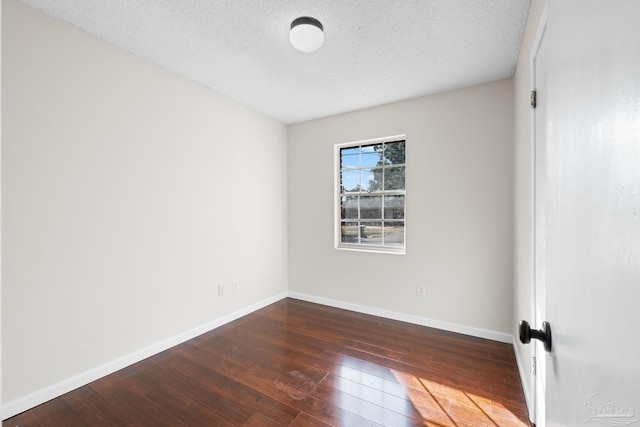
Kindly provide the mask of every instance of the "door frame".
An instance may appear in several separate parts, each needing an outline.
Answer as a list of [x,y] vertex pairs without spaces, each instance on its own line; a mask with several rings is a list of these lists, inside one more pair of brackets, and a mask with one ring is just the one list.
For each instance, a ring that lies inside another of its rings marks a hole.
[[[539,295],[537,291],[537,278],[536,265],[538,255],[536,233],[536,196],[537,192],[536,183],[536,178],[538,175],[538,169],[540,166],[536,160],[537,156],[537,135],[536,130],[537,126],[536,113],[535,108],[531,108],[530,113],[531,133],[530,137],[531,143],[531,169],[532,173],[531,186],[531,198],[532,214],[531,219],[532,241],[532,254],[531,301],[532,317],[536,329],[545,319],[538,318],[537,305],[537,299]],[[530,54],[529,69],[530,67],[530,85],[531,91],[537,90],[536,79],[537,75],[536,70],[536,60],[547,29],[547,7],[545,5],[541,14],[536,33],[533,42]],[[540,402],[538,396],[538,377],[546,374],[540,370],[540,364],[536,359],[535,364],[536,373],[531,375],[531,379],[530,390],[532,398],[531,412],[529,417],[531,421],[539,427],[544,427],[546,420],[538,420],[541,411],[544,415],[544,410],[540,410],[540,404],[545,405],[544,401]],[[536,349],[539,344],[535,340],[532,353],[532,357],[536,357]]]

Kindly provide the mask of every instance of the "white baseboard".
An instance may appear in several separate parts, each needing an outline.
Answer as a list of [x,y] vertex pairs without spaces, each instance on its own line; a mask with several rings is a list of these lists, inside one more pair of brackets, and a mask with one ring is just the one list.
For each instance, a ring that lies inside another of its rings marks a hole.
[[317,296],[289,291],[288,296],[292,298],[357,312],[376,316],[439,329],[492,340],[512,344],[512,336],[508,334],[504,333],[480,328],[476,328],[432,319],[428,318],[365,306]]
[[173,337],[87,371],[27,395],[4,404],[1,411],[3,420],[11,417],[89,383],[175,346],[219,327],[287,297],[287,293],[283,292],[237,311],[219,318]]
[[[525,402],[527,407],[529,416],[529,420],[534,424],[534,413],[533,398],[530,387],[526,387],[523,385],[527,384],[530,386],[533,380],[529,374],[529,368],[527,365],[527,361],[523,360],[520,352],[519,347],[514,338],[514,344],[513,346],[517,365],[525,398]],[[531,381],[525,382],[526,377],[529,377]]]

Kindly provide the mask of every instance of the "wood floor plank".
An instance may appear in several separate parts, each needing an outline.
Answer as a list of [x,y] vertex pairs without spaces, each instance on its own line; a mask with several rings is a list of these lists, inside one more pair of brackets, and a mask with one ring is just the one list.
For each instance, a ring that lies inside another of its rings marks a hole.
[[255,413],[247,422],[242,425],[242,427],[279,427],[284,425],[270,418],[260,413]]
[[3,422],[3,427],[41,427],[41,425],[37,418],[34,414],[33,410],[30,410],[17,415],[14,417]]
[[41,426],[45,427],[54,426],[70,426],[68,427],[84,426],[83,422],[77,415],[64,399],[53,399],[33,409],[33,413]]
[[145,426],[334,427],[414,426],[455,427],[530,427],[512,346],[506,344],[291,299],[285,299],[267,307],[16,416],[3,422],[3,427]]
[[314,417],[308,414],[304,413],[300,413],[296,418],[288,427],[330,427],[330,425],[325,423]]
[[189,352],[186,356],[192,358],[192,362],[198,364],[207,364],[211,354],[217,350],[223,351],[222,358],[225,360],[218,362],[223,364],[226,375],[232,376],[237,381],[261,391],[264,395],[277,400],[299,411],[312,413],[318,418],[331,425],[368,426],[379,425],[366,418],[359,416],[313,396],[317,383],[299,372],[287,370],[287,365],[275,369],[268,361],[268,357],[263,350],[255,350],[264,355],[254,361],[244,358],[240,361],[235,358],[237,354],[241,354],[240,348],[235,356],[231,356],[222,349],[203,346],[196,351]]
[[210,377],[207,373],[200,371],[197,366],[176,356],[167,360],[163,364],[148,368],[148,372],[165,382],[171,383],[174,388],[191,399],[210,409],[234,425],[243,425],[255,412],[253,406],[260,397],[256,395],[252,396],[246,394],[246,389],[238,387],[222,375],[217,373]]
[[62,397],[73,411],[80,419],[84,425],[107,425],[130,426],[135,425],[132,420],[121,411],[111,402],[103,398],[88,385],[72,391]]
[[[372,408],[376,411],[381,413],[390,411],[407,418],[416,418],[415,421],[419,421],[419,415],[412,403],[410,399],[405,398],[406,394],[401,397],[373,387],[370,387],[359,382],[332,375],[325,379],[316,392],[317,395],[326,400],[339,399],[345,399],[344,395],[349,395],[349,399],[355,402],[357,401],[360,407]],[[376,406],[384,409],[377,409]]]
[[128,382],[137,384],[136,391],[142,394],[150,401],[162,407],[163,410],[173,415],[180,421],[186,425],[203,425],[210,426],[231,427],[234,425],[229,422],[208,408],[181,393],[169,384],[158,380],[158,379],[145,371],[141,371],[127,381]]

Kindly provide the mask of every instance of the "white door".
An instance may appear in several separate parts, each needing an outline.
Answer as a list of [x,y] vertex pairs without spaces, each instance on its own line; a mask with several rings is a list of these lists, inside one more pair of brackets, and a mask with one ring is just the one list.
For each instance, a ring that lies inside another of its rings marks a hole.
[[640,275],[640,0],[553,0],[547,2],[547,27],[543,43],[548,50],[548,60],[545,66],[546,90],[538,93],[538,100],[545,105],[545,143],[546,316],[553,331],[553,350],[545,354],[546,370],[546,426],[640,425]]

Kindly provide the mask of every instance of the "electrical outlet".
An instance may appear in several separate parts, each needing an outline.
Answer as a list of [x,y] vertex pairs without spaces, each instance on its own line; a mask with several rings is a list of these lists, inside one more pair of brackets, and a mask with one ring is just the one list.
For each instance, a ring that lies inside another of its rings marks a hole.
[[232,283],[232,292],[236,293],[239,289],[239,285],[238,280],[234,280]]
[[224,296],[224,285],[220,284],[218,287],[218,296]]
[[531,373],[532,375],[536,375],[537,371],[536,358],[535,356],[532,356],[531,361]]
[[426,285],[422,284],[418,284],[420,285],[417,285],[417,295],[421,297],[425,297],[426,295]]

